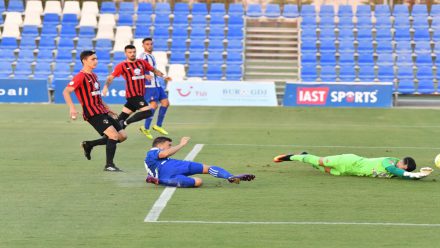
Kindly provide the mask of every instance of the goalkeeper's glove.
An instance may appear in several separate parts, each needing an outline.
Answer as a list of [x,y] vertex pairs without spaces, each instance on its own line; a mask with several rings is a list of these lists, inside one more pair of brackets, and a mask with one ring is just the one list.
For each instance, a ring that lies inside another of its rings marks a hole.
[[405,171],[403,175],[403,176],[413,179],[419,179],[423,178],[427,176],[428,175],[421,172],[417,172],[413,173],[414,172],[409,172]]
[[433,171],[433,169],[429,167],[424,167],[420,169],[420,173],[425,175],[426,176],[430,175]]

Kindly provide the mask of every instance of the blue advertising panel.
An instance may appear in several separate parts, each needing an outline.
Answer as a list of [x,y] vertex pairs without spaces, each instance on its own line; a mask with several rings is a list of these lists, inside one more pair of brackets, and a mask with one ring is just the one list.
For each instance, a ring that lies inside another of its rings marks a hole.
[[49,99],[47,85],[47,80],[40,80],[18,79],[0,79],[0,102],[5,103],[42,103],[49,102]]
[[309,83],[287,83],[286,86],[284,98],[284,106],[307,106],[330,107],[379,107],[383,108],[392,106],[392,100],[393,88],[392,83],[359,83],[355,82],[351,83]]
[[[125,93],[125,81],[119,79],[115,79],[110,86],[107,96],[103,96],[103,102],[110,104],[123,104],[126,102]],[[55,80],[53,84],[55,88],[54,97],[54,102],[58,104],[65,104],[63,93],[64,88],[68,85],[69,81],[67,80]],[[79,103],[77,98],[73,92],[71,96],[74,103]],[[101,92],[104,85],[104,81],[101,81],[100,84]]]

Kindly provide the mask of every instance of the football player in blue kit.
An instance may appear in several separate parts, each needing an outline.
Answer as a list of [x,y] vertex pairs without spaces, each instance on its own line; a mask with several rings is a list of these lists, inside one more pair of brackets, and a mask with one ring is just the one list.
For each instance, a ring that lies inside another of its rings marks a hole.
[[202,179],[195,177],[188,177],[197,174],[209,174],[214,177],[226,179],[231,183],[240,183],[240,181],[251,181],[256,177],[251,174],[246,174],[234,175],[222,168],[217,166],[209,166],[201,163],[169,158],[176,153],[186,145],[190,139],[189,137],[182,137],[180,142],[177,146],[172,146],[172,140],[167,137],[156,137],[153,142],[153,147],[147,153],[145,160],[145,164],[148,174],[146,181],[148,183],[158,184],[175,187],[198,187],[202,185]]

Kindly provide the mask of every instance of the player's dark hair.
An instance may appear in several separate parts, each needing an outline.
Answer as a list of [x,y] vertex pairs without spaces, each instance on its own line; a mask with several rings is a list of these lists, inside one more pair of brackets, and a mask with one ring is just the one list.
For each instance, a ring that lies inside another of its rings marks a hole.
[[131,45],[126,45],[124,49],[124,51],[128,50],[129,49],[136,49],[136,47],[135,46],[130,44]]
[[95,54],[95,51],[91,50],[85,50],[81,52],[80,57],[81,63],[84,64],[83,61],[85,59],[86,59],[91,56]]
[[161,136],[162,137],[159,137],[155,138],[152,144],[152,147],[156,147],[157,145],[167,141],[172,142],[172,138],[171,140],[170,138]]
[[404,157],[403,160],[404,163],[407,167],[406,171],[410,172],[415,170],[416,168],[416,164],[415,160],[411,157]]
[[146,41],[152,41],[152,38],[151,37],[147,37],[142,40],[142,44]]

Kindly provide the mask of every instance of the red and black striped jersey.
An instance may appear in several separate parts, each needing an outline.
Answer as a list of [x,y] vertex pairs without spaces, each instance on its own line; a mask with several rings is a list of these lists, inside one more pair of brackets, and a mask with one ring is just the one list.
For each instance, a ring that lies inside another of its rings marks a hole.
[[100,86],[96,74],[92,73],[86,73],[82,71],[75,75],[71,82],[69,82],[68,87],[72,87],[75,89],[75,93],[83,109],[83,116],[84,120],[88,120],[91,117],[95,115],[108,113],[107,109],[103,103],[101,95]]
[[113,73],[112,71],[112,76],[116,77],[123,76],[126,82],[126,98],[130,98],[136,96],[145,96],[145,74],[148,74],[148,71],[153,71],[154,69],[147,61],[138,59],[133,62],[124,61],[115,66]]

